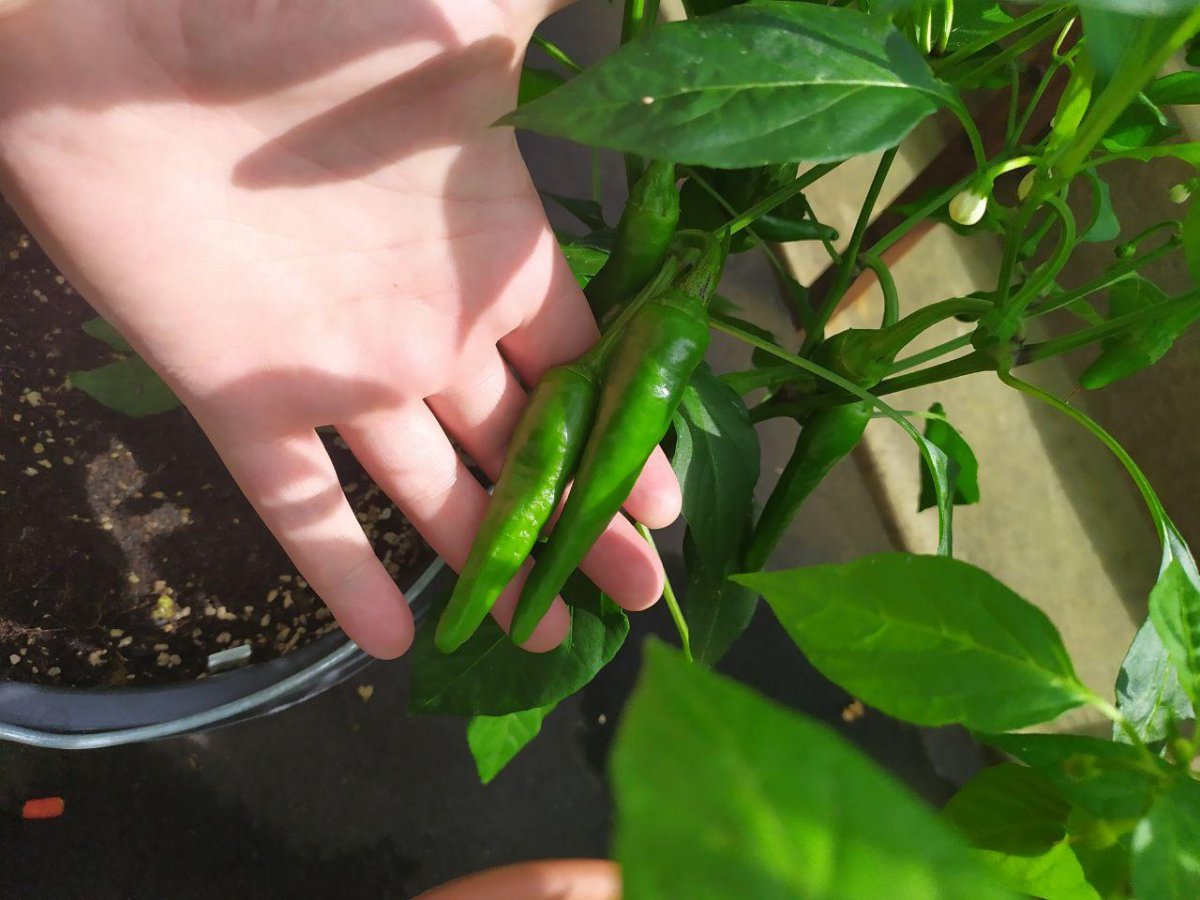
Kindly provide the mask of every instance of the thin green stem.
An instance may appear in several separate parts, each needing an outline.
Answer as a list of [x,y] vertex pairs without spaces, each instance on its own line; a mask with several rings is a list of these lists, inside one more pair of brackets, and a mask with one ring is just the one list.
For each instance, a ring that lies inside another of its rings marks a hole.
[[1166,302],[1141,308],[1090,327],[1044,342],[1023,347],[1018,354],[1021,364],[1037,362],[1080,348],[1118,333],[1133,325],[1171,315],[1195,306],[1200,302],[1200,291],[1194,291]]
[[1061,4],[1050,3],[1039,7],[1023,16],[1002,25],[979,37],[965,43],[952,54],[932,64],[938,75],[982,51],[990,48],[1004,37],[1022,30],[1061,10]]
[[1034,114],[1054,78],[1064,63],[1055,58],[1048,66],[1037,86],[1019,121],[1007,135],[1006,142],[1006,148],[1010,150],[1020,142],[1021,137],[1028,128]]
[[815,165],[794,181],[780,188],[733,219],[725,226],[731,236],[750,226],[755,220],[771,211],[841,165],[842,161]]
[[886,328],[895,324],[899,318],[899,300],[895,281],[888,267],[880,258],[861,253],[860,258],[861,264],[875,273],[883,296],[883,311],[881,327]]
[[856,263],[866,230],[870,223],[876,202],[898,151],[898,147],[893,147],[882,155],[860,211],[846,250],[842,254],[841,263],[836,272],[834,280],[816,315],[813,327],[806,332],[801,353],[807,353],[823,339],[825,327],[851,283],[856,272]]
[[1028,311],[1029,317],[1039,317],[1067,306],[1078,300],[1104,289],[1122,280],[1144,266],[1176,250],[1181,246],[1177,235],[1155,249],[1137,257],[1121,261],[1097,278],[1059,296],[1050,298],[1044,303]]
[[939,76],[954,82],[965,82],[973,86],[982,84],[990,76],[1037,45],[1054,35],[1061,29],[1067,20],[1068,14],[1060,12],[1052,19],[997,53],[977,68],[956,79],[954,72],[948,75],[943,71],[939,71]]
[[[669,578],[664,573],[663,597],[678,633],[684,658],[689,662],[693,662],[693,658],[690,643],[690,633],[689,628]],[[650,530],[643,524],[637,522],[636,527],[638,531],[654,551],[655,555],[661,557]]]
[[873,389],[876,394],[882,395],[936,383],[996,368],[996,362],[992,355],[983,351],[974,351],[942,363],[885,380]]
[[940,208],[944,206],[976,177],[976,173],[971,173],[926,202],[880,239],[866,251],[869,255],[880,257],[919,224]]
[[939,358],[955,350],[968,346],[973,335],[969,332],[943,342],[931,348],[900,360],[895,363],[890,367],[889,374],[893,374],[910,369]]
[[576,74],[583,72],[584,68],[554,43],[535,33],[530,41],[548,56]]
[[[1186,16],[1165,40],[1156,37],[1150,19],[1145,20],[1136,38],[1104,90],[1084,118],[1072,139],[1048,163],[1058,183],[1065,184],[1077,173],[1093,150],[1119,116],[1136,97],[1148,80],[1156,75],[1167,61],[1200,27],[1200,6]],[[1156,40],[1157,46],[1150,46],[1151,40]]]

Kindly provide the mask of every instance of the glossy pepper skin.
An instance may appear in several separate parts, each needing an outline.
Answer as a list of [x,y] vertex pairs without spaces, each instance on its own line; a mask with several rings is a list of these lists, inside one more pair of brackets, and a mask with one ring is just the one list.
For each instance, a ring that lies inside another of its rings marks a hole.
[[592,430],[564,510],[525,585],[513,619],[510,634],[515,644],[527,641],[572,572],[624,503],[651,453],[665,435],[691,375],[703,358],[710,338],[704,299],[677,288],[649,300],[629,320],[607,360],[603,385]]
[[872,407],[863,400],[815,412],[804,424],[792,455],[761,513],[751,541],[744,555],[743,562],[748,572],[761,569],[808,496],[840,461],[858,444],[872,415]]
[[652,161],[632,189],[627,204],[618,224],[613,250],[605,264],[586,286],[585,292],[597,321],[604,325],[613,319],[622,305],[646,285],[659,269],[668,251],[679,221],[680,207],[679,193],[675,181],[675,165],[668,161]]
[[503,589],[519,571],[559,501],[582,453],[598,399],[598,384],[595,360],[589,356],[578,362],[557,367],[547,372],[534,391],[509,443],[510,448],[483,520],[449,602],[438,623],[434,642],[441,652],[451,653],[471,636],[493,606]]

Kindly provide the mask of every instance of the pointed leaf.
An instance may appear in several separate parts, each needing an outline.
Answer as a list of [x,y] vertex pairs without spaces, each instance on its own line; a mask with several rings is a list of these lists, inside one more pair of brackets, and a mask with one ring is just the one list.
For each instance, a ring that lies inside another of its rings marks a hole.
[[618,810],[616,854],[622,867],[625,896],[726,900],[731,898],[835,900],[942,900],[1011,897],[974,864],[961,840],[918,800],[828,729],[760,698],[745,687],[687,663],[661,645],[650,644],[642,677],[624,717],[612,763]]
[[467,739],[481,782],[487,785],[540,731],[544,717],[555,707],[549,706],[515,712],[500,716],[475,716],[467,727]]
[[1084,702],[1087,697],[1057,631],[1046,615],[981,569],[950,558],[883,553],[850,563],[736,576],[736,580],[759,591],[806,656],[824,674],[863,701],[891,715],[923,725],[961,724],[982,731],[1003,731],[1045,721]]
[[[945,411],[940,403],[934,403],[928,413],[941,418],[928,418],[924,434],[926,439],[941,449],[949,460],[949,480],[953,495],[953,502],[957,505],[967,505],[979,502],[980,496],[978,481],[978,462],[972,450],[960,433],[945,419]],[[937,496],[932,477],[927,466],[919,462],[920,488],[918,511],[937,506]]]
[[1194,707],[1200,704],[1200,587],[1193,581],[1178,560],[1172,560],[1162,572],[1150,595],[1149,604],[1150,617],[1175,668],[1185,693],[1190,697]]
[[711,665],[719,659],[750,621],[757,603],[757,594],[727,579],[737,570],[739,554],[751,517],[755,485],[758,479],[760,452],[757,436],[745,406],[735,391],[715,376],[705,363],[695,373],[685,391],[674,421],[677,438],[673,465],[683,493],[683,514],[688,524],[683,546],[689,579],[682,601],[694,658]]
[[[1116,683],[1118,708],[1132,724],[1140,739],[1151,744],[1167,737],[1167,723],[1172,718],[1181,721],[1193,718],[1193,708],[1169,659],[1167,651],[1153,623],[1147,618],[1137,633],[1123,661]],[[1130,740],[1121,729],[1114,724],[1114,740],[1125,742]]]
[[130,356],[91,370],[69,372],[70,385],[83,391],[108,408],[135,418],[139,418],[172,410],[181,405],[179,400],[155,372],[139,356]]
[[100,316],[83,322],[81,329],[90,336],[108,344],[112,349],[123,352],[131,352],[132,348],[126,339],[109,323]]
[[686,163],[734,168],[770,163],[832,161],[893,146],[949,96],[947,87],[935,79],[915,47],[884,20],[844,8],[767,0],[652,29],[550,94],[509,114],[501,122],[586,144]]
[[412,675],[409,709],[415,713],[494,716],[551,705],[581,689],[616,654],[629,630],[628,617],[578,573],[562,592],[571,610],[572,624],[568,640],[551,652],[536,654],[517,648],[489,616],[472,637],[456,651],[447,655],[437,649],[432,638],[445,601],[429,611],[418,629],[409,657]]
[[1065,836],[1070,806],[1051,782],[1031,768],[1013,763],[1002,763],[979,772],[952,797],[943,810],[943,815],[960,829],[972,847],[1015,854],[1034,854],[1043,852]]

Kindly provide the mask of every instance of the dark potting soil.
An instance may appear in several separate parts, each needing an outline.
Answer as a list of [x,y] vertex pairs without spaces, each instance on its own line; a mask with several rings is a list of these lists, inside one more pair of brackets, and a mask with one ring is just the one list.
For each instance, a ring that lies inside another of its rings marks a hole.
[[[204,676],[209,653],[250,643],[254,662],[288,653],[336,627],[327,608],[310,591],[234,483],[198,426],[183,407],[137,419],[109,409],[69,383],[68,372],[93,369],[127,356],[81,330],[95,316],[25,232],[12,210],[0,204],[0,679],[78,686],[112,686],[188,680]],[[323,436],[347,494],[379,556],[399,583],[405,584],[433,558],[417,534],[367,476],[335,434]]]

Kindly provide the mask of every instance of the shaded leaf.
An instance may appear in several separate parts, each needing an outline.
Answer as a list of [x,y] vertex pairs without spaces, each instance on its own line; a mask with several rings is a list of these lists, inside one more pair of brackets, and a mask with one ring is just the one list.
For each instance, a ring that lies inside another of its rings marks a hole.
[[1185,105],[1200,104],[1200,72],[1181,71],[1160,77],[1147,86],[1145,93],[1148,99],[1159,106],[1170,105]]
[[[1168,719],[1185,720],[1193,718],[1192,706],[1183,690],[1176,672],[1170,661],[1165,647],[1153,623],[1147,618],[1137,633],[1123,661],[1116,683],[1116,692],[1119,709],[1132,724],[1139,738],[1146,743],[1154,743],[1167,737]],[[1130,740],[1121,729],[1114,724],[1114,740],[1125,742]]]
[[560,247],[577,282],[581,288],[585,287],[605,263],[609,255],[608,251],[586,244],[574,242],[560,242]]
[[412,678],[409,707],[413,713],[496,716],[551,705],[581,689],[613,657],[625,639],[629,627],[626,615],[577,572],[562,593],[571,610],[571,633],[562,645],[549,653],[533,654],[517,648],[489,616],[466,643],[453,653],[444,654],[435,647],[433,637],[445,600],[429,612],[419,627],[409,656]]
[[1013,763],[1002,763],[983,770],[966,783],[948,802],[942,814],[960,829],[973,847],[1016,854],[1036,854],[1044,851],[1065,837],[1070,806],[1051,782],[1031,768]]
[[179,400],[155,372],[140,357],[133,355],[91,370],[69,372],[69,381],[72,386],[83,391],[106,407],[135,418],[143,417],[172,410],[181,405]]
[[1140,822],[1134,832],[1132,842],[1132,878],[1136,895],[1147,900],[1194,900],[1200,896],[1200,783],[1188,777],[1181,777],[1157,802],[1149,815]]
[[927,726],[957,723],[979,730],[1003,731],[1045,721],[1082,703],[1088,697],[1055,628],[1044,614],[980,568],[945,557],[881,554],[850,563],[735,576],[738,581],[760,591],[784,627],[817,669],[858,698],[893,716]]
[[840,900],[938,900],[1010,897],[971,861],[964,845],[924,804],[826,728],[769,702],[742,686],[684,662],[678,655],[653,642],[647,648],[643,676],[624,716],[612,762],[617,804],[616,856],[622,867],[625,896],[726,900],[730,898]]
[[[1159,764],[1140,749],[1128,744],[1079,735],[1021,733],[1001,735],[984,735],[981,739],[1015,757],[1045,776],[1070,803],[1097,818],[1119,820],[1139,818],[1148,811],[1160,787],[1161,778],[1154,775],[1153,768]],[[1162,777],[1167,777],[1164,765]]]
[[1112,240],[1119,236],[1121,228],[1112,204],[1109,185],[1090,168],[1083,172],[1091,183],[1093,195],[1090,224],[1083,232],[1080,239],[1087,242],[1103,242]]
[[541,190],[541,195],[551,200],[566,210],[586,226],[596,232],[602,232],[608,229],[601,205],[593,200],[568,197]]
[[1165,116],[1163,112],[1143,94],[1139,94],[1137,98],[1123,111],[1102,139],[1101,144],[1105,149],[1114,152],[1159,144],[1180,132],[1179,126]]
[[[1080,385],[1088,389],[1098,389],[1152,365],[1169,351],[1177,339],[1200,314],[1200,296],[1194,304],[1186,304],[1176,312],[1135,323],[1103,341],[1099,357],[1080,375]],[[1167,303],[1170,299],[1152,282],[1136,276],[1119,282],[1111,287],[1109,293],[1109,319],[1115,318],[1150,307]]]
[[[978,462],[972,450],[960,433],[946,420],[943,405],[935,402],[928,411],[932,414],[941,418],[928,418],[924,432],[925,438],[944,452],[950,462],[948,470],[950,488],[953,492],[953,503],[959,505],[969,505],[979,502],[980,496],[978,481]],[[928,467],[919,461],[920,487],[918,511],[937,506],[937,493]]]
[[1182,687],[1191,700],[1194,708],[1200,703],[1200,587],[1190,577],[1178,560],[1172,560],[1162,572],[1150,595],[1149,602],[1150,617],[1174,666]]
[[[1200,289],[1200,200],[1196,200],[1191,203],[1182,225],[1181,237],[1186,260],[1194,285]],[[1200,155],[1196,163],[1200,166]]]
[[515,712],[500,716],[474,716],[468,725],[467,739],[481,782],[487,784],[529,743],[540,733],[543,719],[554,709],[553,705]]
[[766,0],[655,28],[541,99],[509,114],[501,123],[648,157],[726,168],[798,161],[832,161],[893,146],[949,96],[947,87],[935,79],[917,50],[884,20],[844,8]]
[[526,66],[521,71],[518,92],[518,105],[523,106],[547,94],[567,80],[557,72],[541,68]]
[[756,594],[728,580],[737,567],[741,545],[751,520],[755,484],[758,480],[760,452],[757,436],[746,409],[737,393],[713,374],[707,364],[702,364],[691,378],[675,417],[676,445],[672,463],[683,494],[683,514],[688,524],[684,539],[684,555],[689,577],[682,601],[694,658],[710,665],[720,658],[749,622],[757,603]]
[[84,322],[81,327],[84,332],[90,336],[108,344],[112,349],[123,352],[131,352],[132,348],[126,339],[110,324],[100,316]]

